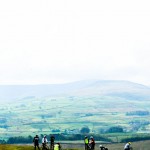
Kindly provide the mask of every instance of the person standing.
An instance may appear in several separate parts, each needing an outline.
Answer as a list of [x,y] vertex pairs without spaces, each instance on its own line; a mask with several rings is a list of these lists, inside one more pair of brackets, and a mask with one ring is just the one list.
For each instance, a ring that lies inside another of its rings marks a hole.
[[38,149],[39,150],[40,150],[39,145],[39,139],[38,135],[36,135],[33,140],[34,145],[34,149],[36,150],[36,146]]
[[93,137],[91,135],[89,145],[91,150],[94,150],[95,148],[95,141]]
[[89,142],[89,140],[87,136],[85,136],[84,140],[85,146],[85,150],[88,150]]
[[43,149],[47,149],[47,145],[48,141],[46,135],[44,135],[44,137],[42,139],[42,143]]
[[53,150],[54,150],[54,144],[55,138],[53,134],[50,138],[50,149]]

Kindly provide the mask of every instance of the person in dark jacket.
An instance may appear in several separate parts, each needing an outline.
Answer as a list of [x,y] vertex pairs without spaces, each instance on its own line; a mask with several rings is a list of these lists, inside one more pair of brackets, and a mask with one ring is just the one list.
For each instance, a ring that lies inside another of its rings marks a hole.
[[54,144],[55,138],[53,134],[50,138],[50,149],[53,150],[54,150]]
[[93,137],[91,135],[89,145],[90,150],[94,150],[95,148],[95,141]]
[[39,145],[39,139],[38,135],[36,135],[33,140],[34,145],[34,149],[36,150],[36,146],[38,149],[39,150],[40,150]]

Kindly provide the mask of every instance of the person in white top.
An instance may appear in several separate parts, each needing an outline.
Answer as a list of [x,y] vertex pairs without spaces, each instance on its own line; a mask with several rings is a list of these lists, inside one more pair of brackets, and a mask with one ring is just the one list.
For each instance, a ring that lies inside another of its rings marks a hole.
[[48,142],[47,137],[46,139],[46,135],[44,135],[43,139],[42,137],[42,142],[43,148],[46,148],[46,146]]
[[125,144],[124,149],[125,150],[131,150],[131,142],[129,142]]

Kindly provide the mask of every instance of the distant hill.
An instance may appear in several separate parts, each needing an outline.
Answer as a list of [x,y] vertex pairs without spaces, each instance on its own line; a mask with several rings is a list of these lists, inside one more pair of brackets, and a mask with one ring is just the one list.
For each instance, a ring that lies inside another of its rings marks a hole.
[[128,81],[96,80],[87,80],[85,81],[80,81],[71,83],[63,84],[32,85],[0,85],[0,101],[1,103],[0,108],[1,112],[0,117],[0,125],[1,137],[6,137],[22,135],[27,136],[33,134],[49,134],[57,132],[62,133],[73,133],[77,134],[80,133],[80,129],[87,125],[92,133],[103,133],[108,131],[112,127],[117,126],[121,127],[125,132],[129,132],[150,133],[150,123],[149,119],[150,115],[150,88],[146,86],[140,84],[134,83]]
[[12,100],[23,99],[21,98],[39,97],[60,96],[88,96],[101,95],[115,97],[119,97],[127,99],[134,99],[138,100],[145,99],[150,99],[150,87],[143,85],[127,81],[105,80],[88,80],[84,81],[79,81],[70,83],[62,84],[53,84],[33,85],[0,85],[0,101]]

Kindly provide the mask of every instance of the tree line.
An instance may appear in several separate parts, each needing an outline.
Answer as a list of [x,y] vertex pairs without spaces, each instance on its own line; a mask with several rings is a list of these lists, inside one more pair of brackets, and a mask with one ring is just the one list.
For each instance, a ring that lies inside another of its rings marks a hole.
[[[26,137],[23,136],[13,137],[8,138],[8,140],[0,140],[0,144],[28,144],[33,142],[33,138],[35,137],[30,135]],[[59,141],[59,140],[62,141],[69,141],[80,140],[84,140],[85,135],[81,134],[63,135],[65,134],[52,134],[54,135],[56,140]],[[145,140],[150,140],[150,136],[140,136],[136,135],[138,136],[132,136],[127,138],[123,138],[120,142],[126,142],[130,141],[133,142]],[[108,137],[103,135],[104,136],[97,134],[92,134],[93,138],[94,136],[95,141],[103,141],[111,143],[113,143],[113,141],[109,138]],[[42,134],[40,135],[39,136],[39,137],[41,141],[44,135]],[[50,139],[50,136],[52,135],[47,135],[47,138]],[[92,135],[90,134],[85,134],[89,137]]]
[[[25,144],[32,143],[33,141],[34,136],[29,135],[28,137],[21,136],[15,137],[9,137],[8,140],[0,140],[0,143],[3,144],[18,144],[20,143]],[[69,141],[80,140],[84,140],[85,134],[84,135],[82,134],[68,134],[70,135],[64,134],[52,134],[54,135],[56,140],[59,141],[59,140],[62,141]],[[110,139],[106,137],[104,137],[100,135],[86,134],[86,135],[90,137],[90,136],[94,136],[94,139],[98,141],[103,141],[112,142],[111,139]],[[39,137],[41,141],[44,135],[42,134],[40,135],[39,136]],[[50,139],[50,136],[52,135],[47,135],[47,139]]]

